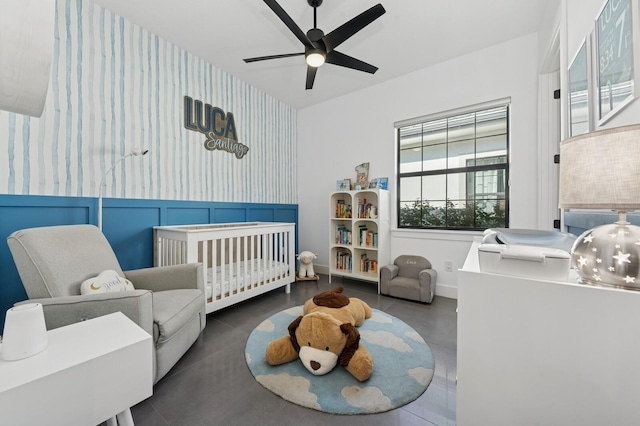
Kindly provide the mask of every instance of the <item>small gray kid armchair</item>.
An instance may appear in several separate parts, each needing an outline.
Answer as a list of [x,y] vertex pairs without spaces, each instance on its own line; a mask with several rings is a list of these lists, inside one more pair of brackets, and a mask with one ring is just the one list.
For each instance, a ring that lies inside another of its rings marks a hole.
[[[16,231],[9,236],[7,241],[22,282],[31,302],[37,302],[43,305],[47,329],[52,329],[80,321],[120,311],[151,335],[154,343],[154,383],[158,382],[175,364],[198,338],[206,323],[203,270],[201,263],[142,269],[123,272],[109,243],[98,227],[91,225],[66,225],[33,228]],[[80,288],[83,281],[96,276],[107,270],[113,270],[133,283],[134,290],[81,295]]]
[[381,268],[381,275],[380,290],[381,294],[427,303],[431,303],[435,295],[437,272],[432,267],[431,263],[423,257],[410,255],[401,255],[395,259],[394,264],[385,266]]

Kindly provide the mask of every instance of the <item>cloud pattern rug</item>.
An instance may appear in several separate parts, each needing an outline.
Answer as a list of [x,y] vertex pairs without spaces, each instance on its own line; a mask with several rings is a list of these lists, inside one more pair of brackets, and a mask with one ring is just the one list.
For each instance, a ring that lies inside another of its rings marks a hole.
[[412,328],[397,318],[373,308],[373,315],[359,328],[361,339],[373,355],[375,365],[373,374],[368,381],[359,382],[339,364],[326,375],[316,376],[308,372],[299,360],[278,366],[270,366],[265,360],[265,351],[269,342],[287,334],[288,325],[303,312],[301,305],[280,312],[265,320],[254,329],[248,339],[245,350],[246,362],[255,379],[266,388],[288,401],[306,407],[333,414],[363,414],[383,412],[402,406],[416,399],[426,390],[432,379],[435,365],[432,352],[422,337]]

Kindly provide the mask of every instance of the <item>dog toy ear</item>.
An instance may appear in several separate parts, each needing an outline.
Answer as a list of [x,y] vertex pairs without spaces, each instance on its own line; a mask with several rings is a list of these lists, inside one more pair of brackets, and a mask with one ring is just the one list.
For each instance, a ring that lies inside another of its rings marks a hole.
[[345,323],[340,326],[341,331],[346,335],[347,341],[345,347],[339,357],[339,362],[341,366],[346,366],[348,365],[359,346],[360,335],[356,327],[349,323]]
[[289,325],[289,334],[281,337],[269,343],[266,349],[265,358],[270,365],[278,365],[293,361],[299,357],[299,346],[295,338],[295,331],[300,323],[302,316],[300,316]]
[[294,320],[288,327],[289,335],[291,342],[292,345],[296,351],[296,352],[300,352],[300,347],[297,341],[297,339],[295,333],[303,317],[304,316],[300,316]]

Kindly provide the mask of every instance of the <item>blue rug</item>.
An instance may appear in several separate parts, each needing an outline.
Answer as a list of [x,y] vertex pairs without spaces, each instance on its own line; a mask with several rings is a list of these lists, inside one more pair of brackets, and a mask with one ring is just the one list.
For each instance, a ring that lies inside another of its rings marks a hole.
[[316,376],[307,371],[299,360],[277,366],[271,366],[265,360],[265,350],[268,343],[288,333],[288,325],[302,313],[302,306],[297,306],[276,314],[265,320],[253,330],[248,339],[245,350],[246,362],[255,379],[266,388],[288,401],[323,412],[338,414],[363,414],[383,412],[402,406],[416,399],[426,390],[432,379],[435,365],[431,350],[421,336],[412,328],[397,318],[373,308],[373,314],[359,329],[361,340],[372,353],[375,365],[373,374],[366,382],[360,382],[339,365],[326,375]]

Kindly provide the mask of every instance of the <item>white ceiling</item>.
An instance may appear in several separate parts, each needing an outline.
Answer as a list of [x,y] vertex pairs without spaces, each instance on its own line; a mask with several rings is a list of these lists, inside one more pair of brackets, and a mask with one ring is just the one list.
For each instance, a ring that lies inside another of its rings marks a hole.
[[[338,51],[376,66],[380,69],[374,75],[328,64],[318,69],[313,90],[305,90],[306,66],[303,56],[250,63],[244,63],[243,58],[305,51],[302,44],[262,0],[94,0],[97,4],[156,34],[242,80],[299,109],[353,92],[437,63],[537,31],[547,10],[555,10],[560,0],[327,0],[317,10],[318,27],[327,33],[379,2],[385,7],[386,13],[338,47]],[[277,0],[281,6],[304,32],[313,27],[313,10],[305,0]]]

